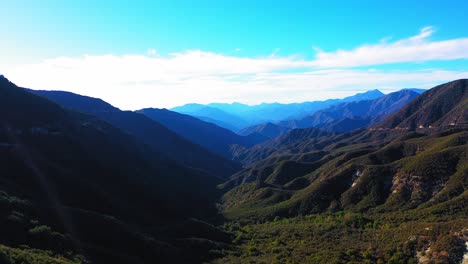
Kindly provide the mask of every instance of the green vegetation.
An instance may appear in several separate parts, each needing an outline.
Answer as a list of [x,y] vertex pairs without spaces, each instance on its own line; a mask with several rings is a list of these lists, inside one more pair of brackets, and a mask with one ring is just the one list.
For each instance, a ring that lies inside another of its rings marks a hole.
[[[68,110],[15,86],[4,78],[0,78],[0,118],[5,124],[0,130],[0,263],[14,264],[52,263],[229,263],[459,263],[466,249],[465,244],[468,239],[468,130],[461,126],[447,128],[442,126],[454,118],[459,121],[465,117],[465,82],[447,84],[458,92],[453,94],[442,86],[446,98],[437,103],[438,96],[415,101],[417,105],[396,114],[390,123],[411,123],[412,129],[424,111],[424,102],[436,106],[437,117],[448,116],[443,120],[421,116],[430,124],[442,125],[437,128],[413,130],[380,128],[333,135],[315,128],[294,130],[280,137],[249,149],[233,148],[236,158],[247,165],[225,182],[222,174],[231,172],[236,166],[218,164],[207,156],[186,152],[185,141],[162,140],[170,149],[158,148],[160,125],[149,131],[133,118],[146,118],[139,114],[121,111],[116,116],[111,113],[103,119],[116,121],[117,128],[95,117]],[[198,164],[198,159],[217,170],[201,170],[161,154],[172,150]],[[409,109],[419,110],[418,115],[408,117]],[[450,110],[451,101],[458,104]],[[152,120],[143,121],[154,126]]]
[[234,234],[233,243],[237,245],[236,249],[224,252],[225,256],[214,261],[214,263],[418,263],[418,258],[425,256],[436,263],[459,263],[464,251],[463,236],[462,231],[467,230],[468,216],[465,211],[465,216],[454,215],[442,221],[431,218],[407,219],[413,212],[388,214],[362,214],[361,213],[343,212],[317,214],[300,217],[282,219],[278,217],[271,221],[260,223],[240,221],[225,223],[224,228]]
[[[264,220],[270,220],[277,216],[286,217],[331,211],[348,210],[356,212],[389,212],[397,210],[429,207],[458,197],[464,193],[468,185],[467,167],[468,162],[467,131],[452,130],[439,134],[401,134],[392,132],[365,132],[344,138],[340,135],[323,139],[328,142],[327,147],[321,149],[323,154],[312,162],[296,161],[286,161],[276,158],[269,158],[253,164],[252,167],[237,174],[228,182],[219,187],[227,191],[223,197],[221,208],[226,218],[230,219],[253,218]],[[316,142],[306,148],[320,148],[322,144]],[[271,156],[284,156],[280,147],[278,153]],[[329,145],[330,141],[337,142]]]
[[[225,230],[233,233],[236,249],[223,251],[224,255],[213,263],[454,263],[459,263],[466,249],[464,244],[468,239],[468,160],[467,131],[453,130],[441,133],[427,134],[411,132],[402,134],[384,131],[364,132],[344,138],[338,136],[324,139],[326,147],[321,149],[322,157],[311,162],[302,162],[300,166],[284,166],[285,162],[281,157],[292,157],[281,150],[298,146],[279,147],[277,153],[234,176],[232,181],[219,187],[226,189],[230,187],[224,196],[222,205],[224,216],[232,221],[224,225]],[[321,148],[320,139],[312,144],[302,143],[295,156],[299,155],[303,149],[309,151]],[[292,189],[288,186],[297,180],[306,181],[301,188]],[[291,182],[278,181],[278,176]],[[236,187],[235,182],[245,182]]]
[[59,255],[55,255],[52,251],[48,251],[35,249],[31,249],[26,247],[22,248],[13,248],[5,246],[0,244],[0,263],[5,264],[68,264],[72,264],[87,263],[80,257],[76,257],[72,259],[66,258]]

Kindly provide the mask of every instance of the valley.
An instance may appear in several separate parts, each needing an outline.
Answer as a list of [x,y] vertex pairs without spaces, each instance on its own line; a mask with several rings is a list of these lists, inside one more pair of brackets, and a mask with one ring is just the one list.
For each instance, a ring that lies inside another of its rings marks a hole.
[[[2,76],[0,83],[2,128],[0,132],[1,178],[0,184],[1,218],[0,260],[6,263],[152,263],[156,260],[171,263],[459,263],[465,251],[464,244],[468,239],[468,126],[468,80],[458,80],[435,87],[419,95],[407,89],[371,100],[352,101],[324,107],[305,118],[320,118],[320,122],[261,135],[264,129],[254,129],[242,135],[195,117],[158,109],[123,111],[99,99],[57,91],[42,91],[19,88]],[[346,132],[324,129],[323,123],[334,124],[339,118],[372,119]]]

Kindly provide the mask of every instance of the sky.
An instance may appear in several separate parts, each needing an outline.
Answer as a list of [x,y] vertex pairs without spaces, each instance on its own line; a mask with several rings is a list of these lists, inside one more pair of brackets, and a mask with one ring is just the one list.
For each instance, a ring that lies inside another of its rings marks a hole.
[[222,1],[207,0],[129,1],[58,1],[54,0],[42,1],[0,1],[0,36],[0,73],[19,86],[35,89],[62,90],[100,98],[122,109],[133,110],[149,107],[168,108],[188,103],[235,102],[254,104],[269,102],[288,103],[338,98],[373,89],[387,93],[404,88],[429,88],[448,81],[468,77],[468,19],[466,15],[468,0],[426,1],[298,1],[252,0]]

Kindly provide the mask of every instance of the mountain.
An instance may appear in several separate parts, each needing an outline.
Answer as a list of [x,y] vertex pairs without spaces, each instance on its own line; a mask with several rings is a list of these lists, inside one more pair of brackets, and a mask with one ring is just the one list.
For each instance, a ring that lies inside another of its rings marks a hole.
[[[438,86],[416,97],[413,91],[405,90],[376,99],[344,102],[330,106],[331,112],[318,111],[318,119],[328,120],[324,128],[357,126],[386,117],[374,126],[343,133],[335,133],[314,127],[294,129],[259,144],[248,146],[226,143],[235,160],[244,166],[237,171],[228,164],[236,165],[196,144],[190,142],[161,124],[165,122],[194,139],[205,140],[204,133],[220,132],[219,144],[225,144],[225,137],[246,138],[192,117],[158,109],[145,109],[146,115],[154,114],[155,121],[140,113],[122,111],[101,100],[69,93],[20,89],[3,77],[0,81],[0,263],[303,263],[461,263],[466,252],[468,212],[468,141],[466,79]],[[228,177],[217,173],[224,165],[234,173]],[[267,125],[260,131],[276,133],[276,126]],[[244,105],[232,105],[240,111]],[[416,128],[414,124],[423,124],[425,128]]]
[[398,110],[419,95],[418,93],[406,89],[396,92],[394,92],[374,100],[365,100],[348,102],[334,105],[318,111],[299,120],[287,121],[280,122],[280,125],[296,127],[300,128],[315,127],[334,132],[346,132],[365,127],[376,123],[382,120],[390,114]]
[[384,96],[386,94],[384,94],[380,91],[376,89],[374,90],[372,90],[361,93],[357,93],[357,94],[352,96],[346,97],[340,101],[345,102],[357,101],[366,100],[373,100]]
[[[277,138],[249,148],[234,149],[235,157],[244,163],[244,168],[220,186],[224,193],[220,206],[225,217],[234,223],[253,223],[244,225],[237,234],[241,250],[221,259],[218,263],[268,262],[277,259],[301,262],[304,258],[313,263],[430,263],[460,263],[466,251],[464,244],[468,239],[460,230],[465,230],[468,217],[468,131],[465,123],[466,105],[466,80],[460,80],[435,87],[410,101],[375,127],[337,134],[331,134],[315,128],[295,129]],[[370,108],[366,107],[362,113],[392,111],[385,102],[389,99],[382,98],[380,107]],[[407,121],[433,127],[413,130],[400,129]],[[408,98],[404,94],[414,96],[411,91],[401,91],[400,95],[391,95],[401,99]],[[456,121],[456,125],[443,126]],[[343,109],[353,109],[353,104]]]
[[251,106],[239,103],[212,103],[207,105],[193,104],[189,104],[173,108],[170,110],[177,112],[190,115],[196,117],[205,121],[212,122],[220,126],[230,129],[235,132],[237,132],[242,129],[264,123],[272,123],[287,119],[297,119],[334,104],[345,102],[363,100],[370,100],[378,98],[385,95],[376,89],[368,92],[361,93],[341,99],[331,99],[323,101],[319,101],[287,104],[273,103],[264,103]]
[[42,96],[59,104],[67,108],[96,116],[114,126],[136,137],[152,147],[161,155],[187,166],[200,169],[221,178],[229,176],[239,168],[238,165],[216,154],[212,153],[206,149],[183,138],[167,128],[142,114],[129,111],[122,111],[99,99],[89,97],[61,91],[49,91],[27,90],[30,92]]
[[429,261],[420,263],[461,263],[465,252],[466,235],[457,230],[465,230],[468,217],[468,172],[468,130],[449,129],[437,133],[425,133],[396,130],[378,131],[362,131],[325,137],[317,140],[305,140],[301,149],[292,144],[281,152],[274,152],[266,158],[249,165],[220,187],[225,191],[221,206],[224,216],[233,223],[229,227],[235,229],[237,224],[243,224],[237,234],[240,249],[215,263],[246,263],[250,261],[265,262],[277,258],[298,262],[307,259],[314,263],[418,263],[418,259]]
[[402,128],[413,129],[419,127],[437,127],[455,125],[466,125],[468,121],[468,79],[461,79],[438,86],[425,92],[415,100],[376,126],[376,128]]
[[413,88],[406,88],[401,90],[409,90],[415,92],[419,94],[421,94],[427,91],[427,89]]
[[264,136],[271,139],[279,136],[291,130],[290,128],[285,127],[270,122],[248,127],[243,129],[238,132],[241,135],[249,135],[253,133],[256,133]]
[[[209,251],[217,248],[229,239],[229,235],[202,221],[188,220],[192,217],[204,218],[216,216],[215,201],[219,194],[215,187],[221,179],[196,169],[189,168],[166,158],[143,142],[94,116],[66,109],[47,99],[19,88],[2,76],[0,82],[0,223],[0,262],[5,263],[140,263],[169,262],[181,263],[206,261]],[[94,109],[109,109],[108,105],[99,100]],[[77,104],[89,102],[89,97]]]
[[169,110],[176,112],[193,116],[204,121],[213,123],[221,127],[229,129],[234,132],[242,128],[247,125],[247,122],[241,118],[235,115],[229,113],[217,108],[198,104],[189,104],[173,108]]
[[137,112],[142,114],[161,124],[194,143],[198,144],[213,152],[228,158],[231,158],[230,149],[230,145],[236,144],[242,146],[249,147],[268,139],[260,135],[262,134],[253,132],[243,136],[236,134],[229,130],[208,122],[206,122],[191,116],[182,114],[164,109],[147,108],[137,111]]

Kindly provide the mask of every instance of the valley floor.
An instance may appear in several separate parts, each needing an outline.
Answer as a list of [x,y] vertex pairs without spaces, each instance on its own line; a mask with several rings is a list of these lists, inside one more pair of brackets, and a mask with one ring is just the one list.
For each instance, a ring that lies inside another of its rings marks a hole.
[[286,219],[277,218],[272,221],[261,223],[252,223],[232,222],[225,224],[224,228],[236,235],[233,243],[237,245],[234,250],[224,252],[225,256],[212,262],[214,263],[462,263],[463,255],[466,251],[465,243],[468,239],[468,219],[466,212],[461,215],[441,218],[434,214],[421,217],[411,217],[409,213],[401,214],[396,213],[382,214],[365,214],[346,212],[326,213]]

